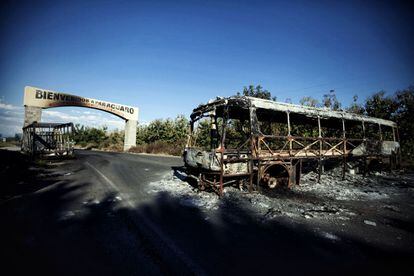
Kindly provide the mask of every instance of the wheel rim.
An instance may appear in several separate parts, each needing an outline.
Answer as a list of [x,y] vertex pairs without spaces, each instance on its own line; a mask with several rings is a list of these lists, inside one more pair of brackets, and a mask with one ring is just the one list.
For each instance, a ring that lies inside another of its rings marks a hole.
[[272,189],[276,187],[277,185],[277,179],[274,177],[270,177],[267,183],[269,188]]

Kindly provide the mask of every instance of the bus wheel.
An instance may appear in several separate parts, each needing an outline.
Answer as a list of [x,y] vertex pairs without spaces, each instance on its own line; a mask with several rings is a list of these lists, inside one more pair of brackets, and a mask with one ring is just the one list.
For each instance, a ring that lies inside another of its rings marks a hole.
[[267,186],[272,189],[276,187],[277,187],[277,178],[275,177],[270,177],[268,181],[267,182]]

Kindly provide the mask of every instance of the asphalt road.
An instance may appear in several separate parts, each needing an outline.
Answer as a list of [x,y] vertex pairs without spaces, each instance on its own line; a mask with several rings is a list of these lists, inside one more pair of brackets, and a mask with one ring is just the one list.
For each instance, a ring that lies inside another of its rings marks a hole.
[[413,256],[412,245],[403,248],[388,248],[348,236],[338,241],[324,239],[317,235],[311,225],[295,223],[288,218],[268,223],[258,223],[249,210],[224,200],[212,219],[206,219],[206,214],[196,208],[183,205],[180,200],[166,193],[147,194],[148,183],[160,180],[173,169],[183,165],[180,158],[87,151],[77,151],[75,159],[47,164],[39,168],[29,166],[25,169],[13,168],[9,170],[15,174],[6,179],[10,185],[0,203],[0,213],[2,220],[1,251],[4,268],[15,274],[27,273],[76,274],[124,275],[195,274],[286,274],[345,274],[354,273],[383,274],[405,272]]

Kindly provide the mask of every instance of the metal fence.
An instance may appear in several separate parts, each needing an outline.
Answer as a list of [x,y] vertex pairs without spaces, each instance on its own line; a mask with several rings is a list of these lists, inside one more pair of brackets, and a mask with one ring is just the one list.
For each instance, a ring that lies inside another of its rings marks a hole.
[[35,122],[23,128],[22,151],[34,157],[39,156],[68,156],[73,155],[74,144],[73,139],[74,128],[73,123],[37,123]]

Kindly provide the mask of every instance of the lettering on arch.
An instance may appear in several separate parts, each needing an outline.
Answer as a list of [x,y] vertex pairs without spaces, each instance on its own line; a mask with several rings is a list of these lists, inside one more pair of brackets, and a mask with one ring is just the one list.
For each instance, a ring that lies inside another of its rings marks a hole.
[[75,106],[91,108],[102,110],[113,114],[122,118],[126,120],[138,120],[138,108],[121,104],[118,104],[100,100],[82,97],[70,94],[53,91],[29,86],[26,86],[24,93],[24,106],[32,106],[44,108],[47,108],[63,106]]

